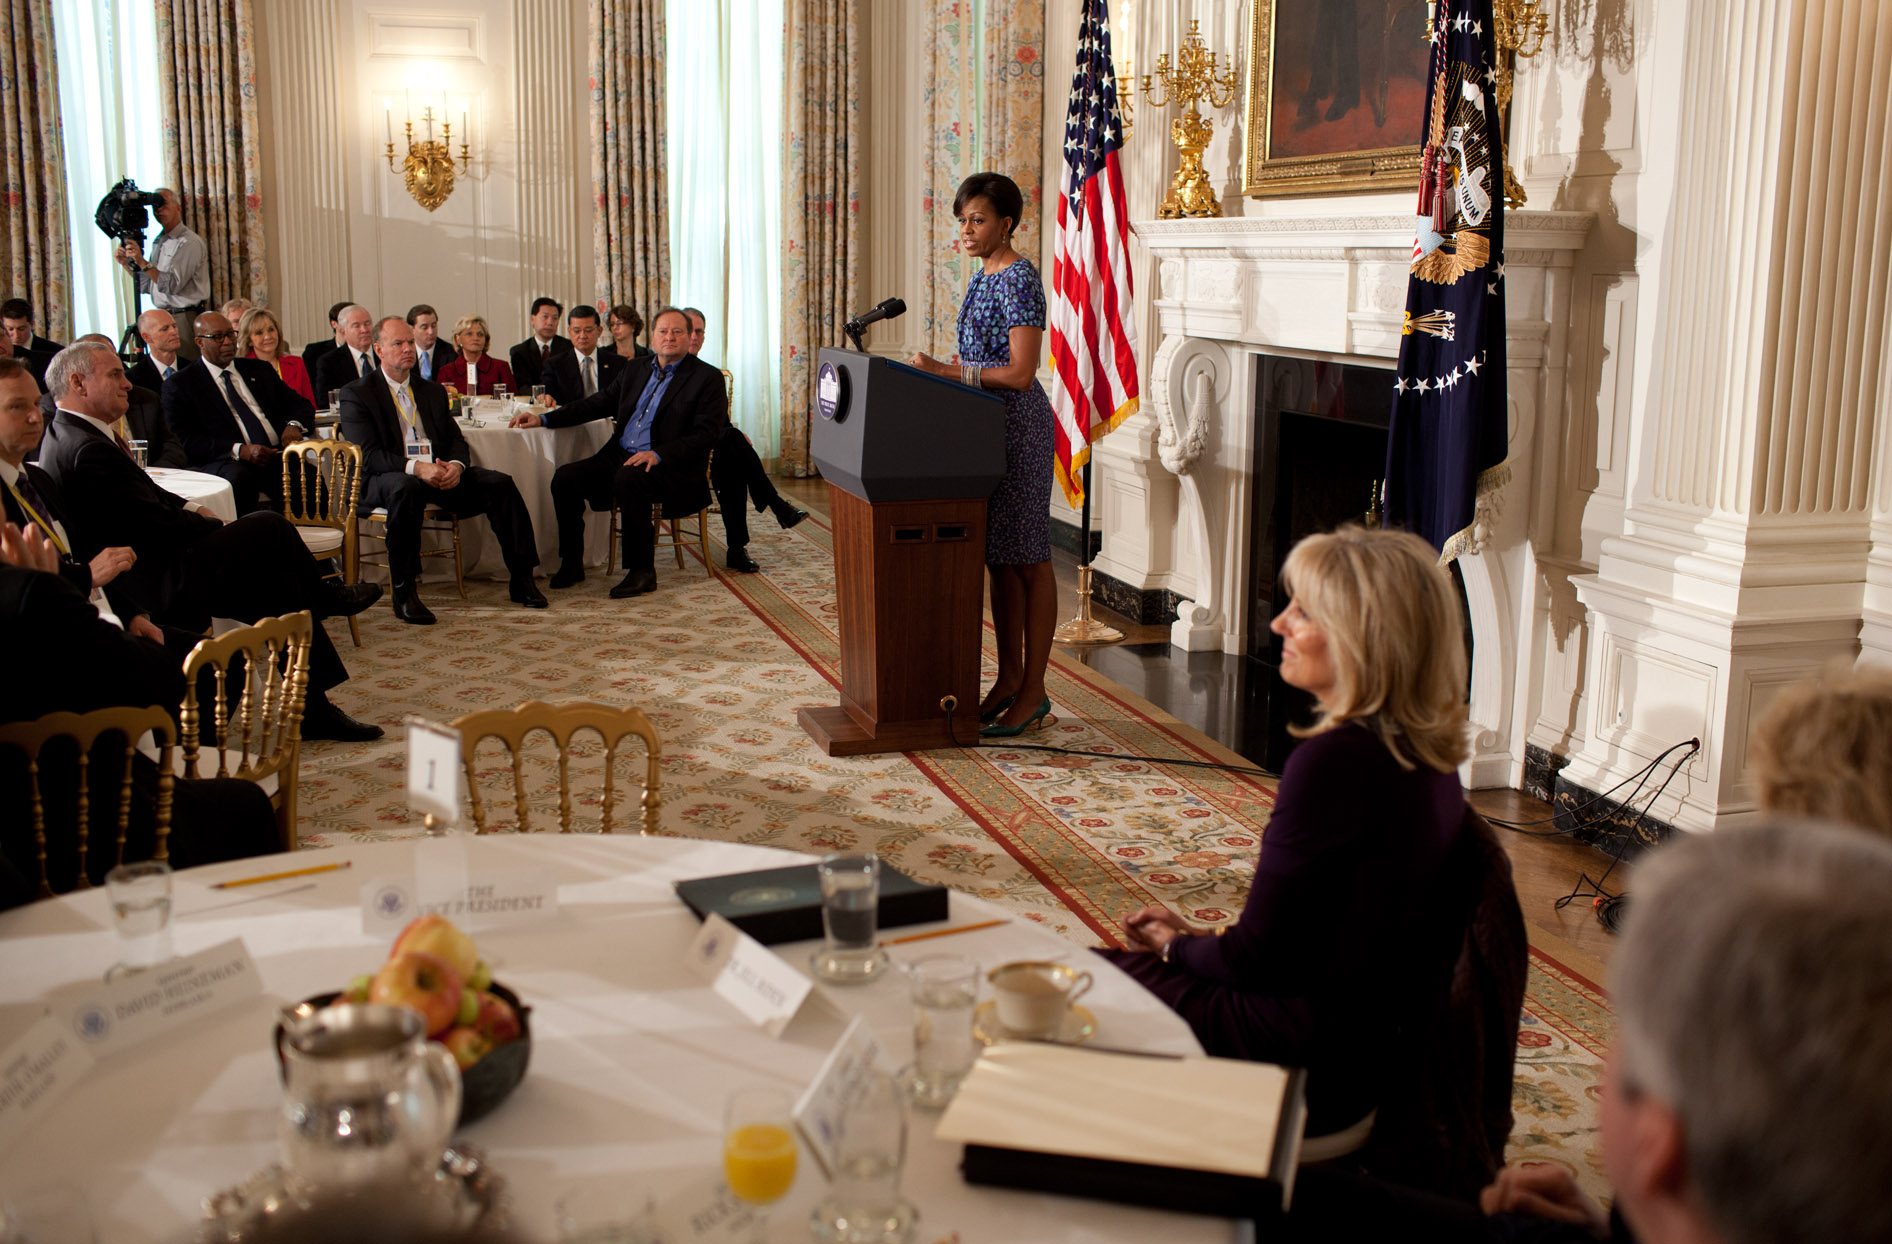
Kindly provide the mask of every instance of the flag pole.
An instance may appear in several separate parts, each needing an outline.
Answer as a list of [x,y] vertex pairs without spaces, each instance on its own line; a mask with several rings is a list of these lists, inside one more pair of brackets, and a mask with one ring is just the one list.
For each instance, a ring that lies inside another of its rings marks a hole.
[[1102,645],[1122,642],[1126,636],[1121,631],[1092,617],[1091,587],[1092,569],[1090,565],[1091,543],[1090,507],[1091,497],[1091,466],[1088,456],[1082,467],[1082,486],[1083,496],[1080,521],[1080,544],[1077,591],[1079,607],[1078,615],[1058,625],[1054,631],[1054,642],[1078,645]]

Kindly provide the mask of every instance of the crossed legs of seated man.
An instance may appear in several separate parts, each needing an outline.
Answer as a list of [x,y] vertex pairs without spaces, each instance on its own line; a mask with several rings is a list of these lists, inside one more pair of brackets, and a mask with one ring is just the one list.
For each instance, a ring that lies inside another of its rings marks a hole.
[[771,511],[782,529],[791,528],[807,517],[807,511],[797,508],[780,496],[763,467],[750,440],[731,423],[716,444],[710,467],[711,483],[721,509],[726,538],[726,563],[731,570],[753,574],[760,569],[746,550],[749,536],[745,504],[752,500],[756,512]]
[[569,587],[584,579],[585,508],[607,512],[615,501],[618,508],[625,576],[609,593],[614,599],[654,592],[654,533],[651,516],[653,502],[668,494],[672,473],[664,462],[648,467],[617,462],[615,451],[560,466],[554,474],[551,489],[559,528],[560,568],[550,581],[552,588]]
[[[456,475],[441,476],[444,487],[414,476],[388,472],[373,476],[367,483],[361,504],[363,509],[386,507],[386,536],[395,615],[405,622],[428,626],[436,618],[420,600],[418,589],[421,563],[419,543],[426,508],[439,507],[464,519],[485,514],[496,538],[500,543],[510,579],[511,600],[531,608],[545,608],[547,603],[534,584],[534,572],[538,564],[537,542],[529,512],[509,474],[471,465]],[[448,468],[454,464],[429,464]]]

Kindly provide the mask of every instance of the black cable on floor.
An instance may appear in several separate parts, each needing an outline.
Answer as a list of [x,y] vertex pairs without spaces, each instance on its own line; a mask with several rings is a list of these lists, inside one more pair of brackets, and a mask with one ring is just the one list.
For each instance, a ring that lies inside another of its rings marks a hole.
[[1527,821],[1514,822],[1500,818],[1487,817],[1488,821],[1495,826],[1528,836],[1547,837],[1567,836],[1608,822],[1600,818],[1582,819],[1579,815],[1634,782],[1637,788],[1621,803],[1632,804],[1653,772],[1675,751],[1686,748],[1688,752],[1677,763],[1677,768],[1689,761],[1702,748],[1698,738],[1691,738],[1666,749],[1642,768],[1602,793],[1597,794],[1567,810],[1564,815],[1580,818],[1570,827],[1541,832],[1528,827],[1554,823],[1560,814],[1555,811],[1548,817]]
[[967,750],[996,749],[1039,751],[1092,758],[1139,762],[1166,766],[1208,769],[1278,780],[1279,775],[1262,768],[1191,759],[1155,757],[1121,752],[1103,752],[1036,744],[1025,744],[1007,740],[1001,743],[962,742],[957,738],[955,722],[956,702],[945,710],[950,738],[954,746]]
[[[1559,911],[1577,898],[1591,898],[1599,921],[1608,930],[1614,933],[1626,896],[1604,890],[1604,884],[1625,856],[1656,804],[1684,765],[1700,748],[1699,740],[1692,739],[1665,750],[1651,765],[1659,764],[1662,758],[1684,747],[1691,749],[1675,761],[1669,773],[1629,824],[1619,835],[1619,848],[1611,856],[1611,862],[1600,877],[1592,881],[1586,873],[1581,873],[1571,892],[1556,900],[1555,907]],[[1646,782],[1646,776],[1625,804],[1631,804]]]

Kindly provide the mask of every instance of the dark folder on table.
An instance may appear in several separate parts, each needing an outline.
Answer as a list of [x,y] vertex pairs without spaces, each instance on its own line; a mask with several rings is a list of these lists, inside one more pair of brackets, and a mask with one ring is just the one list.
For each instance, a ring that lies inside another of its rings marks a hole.
[[937,1125],[936,1138],[965,1144],[962,1171],[969,1183],[1020,1188],[1187,1212],[1267,1220],[1286,1210],[1292,1191],[1305,1118],[1304,1071],[1252,1062],[1202,1057],[1162,1059],[1036,1042],[1012,1042],[985,1050]]
[[[714,911],[759,942],[773,944],[820,938],[823,934],[820,885],[816,868],[813,864],[677,881],[674,885],[679,896],[700,919]],[[919,882],[883,864],[879,872],[878,925],[883,928],[948,919],[948,895],[944,887]]]

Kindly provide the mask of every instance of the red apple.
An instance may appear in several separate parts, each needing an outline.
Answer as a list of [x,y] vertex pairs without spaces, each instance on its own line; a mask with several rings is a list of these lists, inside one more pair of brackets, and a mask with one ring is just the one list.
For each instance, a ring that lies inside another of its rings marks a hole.
[[462,1070],[468,1069],[492,1051],[494,1044],[486,1034],[474,1028],[460,1026],[453,1028],[444,1035],[443,1042]]
[[478,994],[479,1002],[479,1013],[473,1024],[496,1045],[502,1045],[517,1039],[521,1034],[521,1026],[514,1008],[506,1001],[489,992],[482,991]]
[[390,950],[390,959],[409,952],[420,952],[436,956],[453,967],[463,984],[474,975],[479,957],[474,941],[444,917],[429,913],[414,920],[397,937]]
[[374,976],[369,989],[369,1002],[405,1006],[421,1014],[430,1036],[437,1035],[453,1025],[461,1006],[463,985],[462,977],[453,966],[434,955],[420,952],[407,952],[395,955]]

